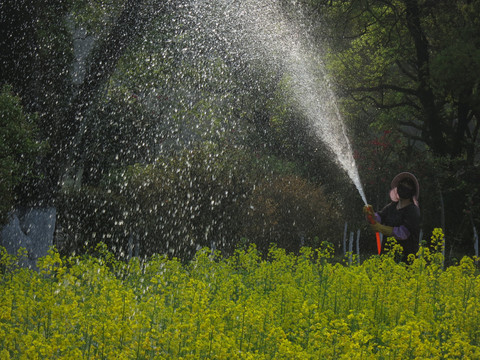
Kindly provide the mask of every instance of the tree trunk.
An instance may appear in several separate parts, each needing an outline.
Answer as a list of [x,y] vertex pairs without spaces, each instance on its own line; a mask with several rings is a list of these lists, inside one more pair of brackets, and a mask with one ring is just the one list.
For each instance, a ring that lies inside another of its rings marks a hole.
[[457,125],[454,137],[452,149],[452,156],[457,157],[462,154],[464,149],[468,151],[468,147],[466,142],[467,138],[467,133],[469,120],[468,116],[470,108],[466,100],[469,94],[460,94],[457,109]]
[[54,138],[57,142],[52,145],[51,154],[45,159],[44,166],[47,182],[45,195],[47,203],[54,200],[61,185],[61,180],[67,170],[73,170],[81,152],[80,147],[83,129],[88,113],[95,101],[102,86],[106,83],[113,73],[119,60],[133,41],[141,35],[148,18],[140,16],[144,0],[127,0],[123,10],[112,29],[105,39],[101,40],[92,53],[90,57],[83,82],[79,87],[78,91],[65,111],[62,124],[56,130]]
[[418,84],[417,93],[423,109],[425,117],[425,127],[423,135],[427,144],[431,145],[433,152],[440,156],[448,154],[446,143],[443,136],[441,120],[435,102],[435,98],[432,90],[429,84],[430,73],[429,66],[429,44],[421,26],[419,6],[417,0],[403,0],[406,7],[406,18],[408,30],[414,41],[416,53]]

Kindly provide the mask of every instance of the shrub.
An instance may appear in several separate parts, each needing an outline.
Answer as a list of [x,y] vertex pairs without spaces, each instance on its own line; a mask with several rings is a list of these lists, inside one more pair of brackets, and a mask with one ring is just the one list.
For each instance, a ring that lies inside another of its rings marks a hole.
[[79,189],[67,188],[61,193],[57,202],[57,211],[58,217],[57,221],[56,246],[63,255],[69,255],[77,253],[90,253],[101,242],[107,245],[108,249],[118,257],[126,257],[129,234],[126,224],[126,198],[107,190],[91,187],[83,187]]
[[207,144],[202,144],[190,149],[186,149],[164,158],[159,158],[154,164],[144,165],[138,164],[113,174],[97,187],[65,192],[59,207],[59,222],[65,235],[62,249],[68,253],[102,241],[117,255],[125,254],[129,238],[140,245],[141,256],[150,256],[156,253],[166,254],[186,260],[191,259],[198,249],[205,246],[214,247],[225,255],[232,254],[243,238],[255,243],[265,254],[271,242],[289,250],[298,250],[300,246],[300,237],[304,238],[303,245],[318,247],[316,237],[320,235],[332,239],[341,232],[335,220],[338,216],[322,189],[295,175],[286,175],[294,171],[291,166],[271,158],[256,158],[243,149]]
[[111,175],[95,188],[84,188],[65,192],[60,202],[59,221],[64,232],[63,250],[70,252],[84,248],[86,244],[94,245],[100,241],[104,242],[117,254],[124,253],[130,236],[140,244],[140,255],[150,256],[156,253],[168,254],[184,259],[190,259],[199,247],[215,245],[219,249],[230,254],[235,246],[235,242],[240,238],[241,220],[244,216],[245,205],[259,171],[245,152],[239,149],[220,149],[212,145],[203,145],[177,153],[172,156],[158,159],[154,164],[145,165],[137,164]]
[[341,233],[341,228],[338,221],[340,217],[332,203],[324,193],[322,188],[311,183],[304,179],[294,175],[277,176],[271,181],[266,180],[255,188],[250,199],[250,205],[244,231],[248,239],[257,244],[258,248],[265,253],[272,242],[290,251],[298,252],[301,246],[319,247],[318,237],[322,236],[322,240],[334,243]]

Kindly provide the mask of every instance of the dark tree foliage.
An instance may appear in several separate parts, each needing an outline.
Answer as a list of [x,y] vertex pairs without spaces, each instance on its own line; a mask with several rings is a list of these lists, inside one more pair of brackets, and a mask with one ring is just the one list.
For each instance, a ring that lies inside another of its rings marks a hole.
[[478,149],[478,137],[480,126],[480,97],[478,91],[480,76],[480,45],[478,38],[480,27],[477,16],[480,6],[479,1],[420,1],[416,0],[374,1],[353,1],[334,1],[324,8],[334,27],[330,34],[332,38],[332,67],[344,95],[360,105],[361,109],[370,115],[372,122],[399,128],[409,138],[422,141],[438,156],[464,157],[470,166],[474,163]]
[[12,210],[17,200],[16,188],[24,186],[31,178],[36,156],[40,155],[41,145],[36,139],[36,128],[34,118],[25,113],[19,98],[12,95],[10,86],[4,86],[0,92],[0,225],[3,225],[7,218],[8,212]]
[[153,17],[161,15],[164,11],[171,10],[169,2],[146,5],[146,1],[132,0],[126,1],[107,34],[98,41],[89,58],[84,81],[77,87],[72,82],[71,70],[73,59],[72,32],[69,28],[75,20],[68,20],[79,5],[71,1],[44,1],[3,1],[0,7],[0,80],[2,84],[11,84],[15,92],[19,94],[27,111],[39,113],[39,124],[41,136],[49,142],[49,150],[42,160],[38,178],[42,180],[28,190],[28,200],[34,203],[51,202],[55,200],[63,176],[68,167],[74,166],[77,159],[82,156],[79,146],[82,142],[82,128],[98,97],[100,89],[105,85],[115,70],[119,60],[133,42],[142,36],[146,26]]

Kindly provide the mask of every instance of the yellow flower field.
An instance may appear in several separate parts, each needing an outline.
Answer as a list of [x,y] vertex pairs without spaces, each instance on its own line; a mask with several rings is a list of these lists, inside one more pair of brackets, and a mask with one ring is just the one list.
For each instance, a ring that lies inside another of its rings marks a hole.
[[[441,253],[422,248],[418,259],[408,266],[394,262],[394,250],[390,256],[373,257],[358,265],[348,266],[330,262],[331,250],[327,247],[318,250],[304,249],[299,257],[273,247],[267,260],[262,260],[255,248],[237,251],[234,256],[224,259],[213,255],[206,249],[198,252],[195,259],[187,265],[161,256],[154,257],[144,264],[133,258],[128,264],[116,261],[105,250],[100,258],[86,257],[63,259],[54,251],[40,262],[40,272],[18,268],[14,257],[1,252],[0,309],[0,359],[311,359],[480,359],[480,279],[473,259],[466,257],[457,265],[442,269]],[[442,233],[438,228],[432,236],[434,241],[441,241]]]

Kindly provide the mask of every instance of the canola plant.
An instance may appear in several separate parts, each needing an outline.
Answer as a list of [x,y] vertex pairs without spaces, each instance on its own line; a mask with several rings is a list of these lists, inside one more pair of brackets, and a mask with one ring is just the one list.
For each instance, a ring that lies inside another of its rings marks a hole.
[[53,250],[39,264],[39,272],[16,266],[17,258],[1,251],[0,276],[0,359],[336,359],[480,359],[480,280],[474,259],[465,256],[457,265],[443,269],[440,249],[443,236],[441,229],[436,229],[432,235],[433,249],[423,247],[410,265],[395,262],[396,245],[392,245],[390,254],[372,257],[359,265],[335,264],[331,259],[333,250],[327,245],[317,251],[305,247],[297,257],[273,246],[267,259],[263,259],[254,247],[236,252],[234,256],[223,258],[207,249],[200,250],[193,261],[186,265],[175,259],[156,256],[143,263],[134,258],[128,263],[117,261],[107,251],[100,249],[101,257],[84,256],[63,259]]

